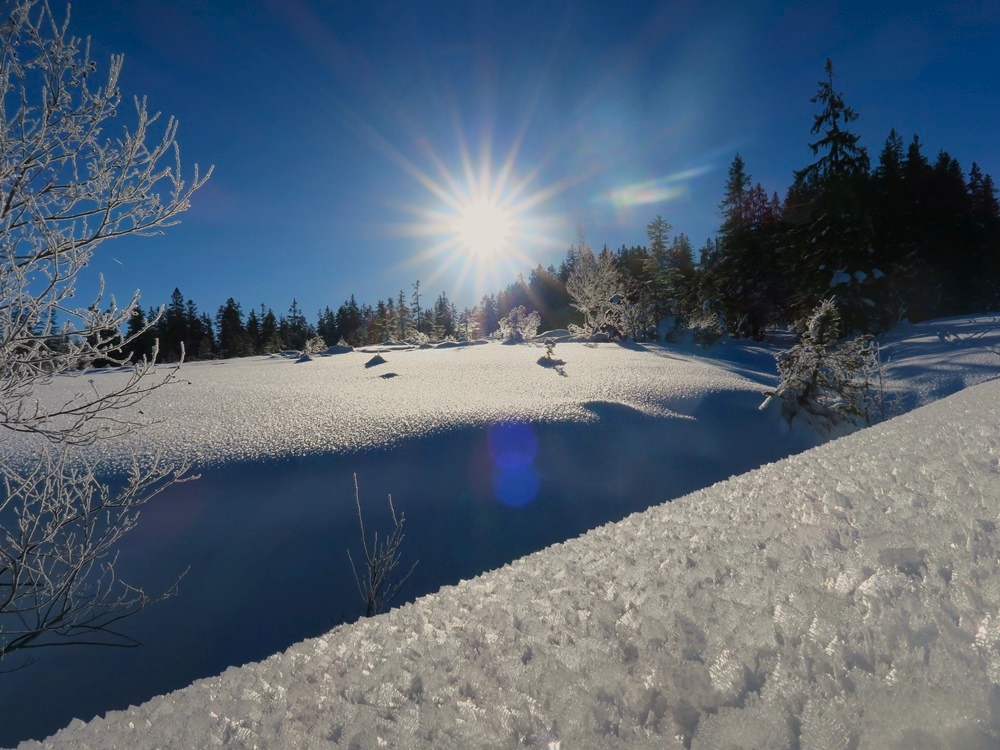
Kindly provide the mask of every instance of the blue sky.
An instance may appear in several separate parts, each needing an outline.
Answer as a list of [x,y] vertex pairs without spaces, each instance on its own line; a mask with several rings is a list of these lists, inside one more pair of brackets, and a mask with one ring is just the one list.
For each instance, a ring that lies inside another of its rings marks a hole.
[[[726,168],[739,150],[753,178],[784,195],[793,170],[808,164],[813,97],[827,57],[834,59],[837,87],[862,117],[855,125],[874,160],[892,126],[908,141],[917,132],[930,159],[945,148],[967,169],[973,161],[1000,178],[1000,1],[942,3],[502,2],[320,2],[316,0],[89,0],[72,8],[72,29],[89,36],[102,67],[112,52],[126,53],[122,93],[148,96],[151,108],[178,117],[184,163],[215,164],[215,174],[186,215],[162,237],[106,243],[92,264],[119,298],[141,288],[144,305],[165,303],[175,286],[211,315],[231,295],[247,308],[263,303],[282,314],[295,296],[311,320],[322,306],[336,307],[353,293],[364,303],[385,299],[419,280],[428,299],[443,291],[461,306],[474,304],[484,292],[498,290],[537,264],[559,263],[581,226],[593,247],[645,243],[645,225],[659,213],[699,246],[715,231]],[[502,258],[477,265],[457,245],[448,226],[475,190],[466,177],[507,206],[515,225]]]

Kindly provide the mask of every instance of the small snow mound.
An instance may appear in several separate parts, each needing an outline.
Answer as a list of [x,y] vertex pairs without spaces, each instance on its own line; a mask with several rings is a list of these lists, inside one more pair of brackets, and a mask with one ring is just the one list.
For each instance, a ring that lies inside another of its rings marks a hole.
[[387,360],[379,354],[377,354],[365,363],[365,367],[368,368],[374,367],[382,364],[386,364]]
[[851,276],[843,268],[835,272],[829,284],[829,288],[834,288],[838,286],[849,284],[851,281]]
[[313,357],[308,353],[304,353],[295,360],[296,363],[302,363],[309,362],[313,361]]

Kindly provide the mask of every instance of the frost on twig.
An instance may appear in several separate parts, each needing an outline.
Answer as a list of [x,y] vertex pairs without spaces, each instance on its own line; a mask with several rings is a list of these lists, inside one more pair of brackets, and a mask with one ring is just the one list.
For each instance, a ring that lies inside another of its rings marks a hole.
[[[46,0],[13,0],[0,21],[0,265],[0,672],[24,666],[5,659],[21,650],[69,644],[137,645],[118,628],[120,622],[159,598],[118,580],[115,569],[117,542],[136,525],[140,506],[183,475],[185,467],[163,464],[158,458],[136,459],[130,473],[112,488],[79,448],[128,433],[144,425],[139,403],[154,391],[175,381],[176,368],[155,373],[156,348],[151,357],[134,363],[126,353],[137,338],[148,333],[155,319],[142,330],[123,337],[122,330],[139,305],[138,292],[122,307],[99,291],[90,305],[83,307],[75,300],[77,279],[103,241],[124,236],[157,234],[189,207],[189,199],[210,177],[195,166],[189,183],[182,176],[176,121],[148,110],[145,98],[134,98],[129,113],[122,112],[118,83],[124,58],[115,55],[101,79],[88,42],[69,34],[69,18],[57,19]],[[76,378],[77,387],[62,400],[45,387],[57,379]],[[95,376],[86,369],[96,365],[127,368],[126,377]]]
[[404,538],[403,527],[405,519],[401,512],[397,517],[390,494],[388,499],[393,525],[392,531],[380,541],[379,534],[375,533],[370,547],[365,529],[359,495],[357,477],[355,473],[354,478],[354,494],[364,555],[364,564],[360,573],[349,550],[348,555],[359,593],[358,607],[365,617],[370,617],[385,611],[391,601],[408,581],[418,562],[415,562],[404,576],[394,579],[394,573],[401,561],[399,550]]

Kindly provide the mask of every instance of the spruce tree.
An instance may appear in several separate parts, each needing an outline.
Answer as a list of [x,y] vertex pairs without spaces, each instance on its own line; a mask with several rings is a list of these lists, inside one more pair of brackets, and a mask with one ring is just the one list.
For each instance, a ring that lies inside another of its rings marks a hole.
[[810,102],[820,105],[820,112],[815,115],[811,133],[821,137],[808,145],[818,160],[796,172],[786,205],[786,216],[792,228],[785,246],[794,269],[792,283],[798,291],[795,308],[802,316],[830,293],[835,295],[845,327],[850,330],[868,330],[889,324],[883,272],[879,267],[872,242],[873,232],[868,194],[869,176],[869,158],[859,139],[848,127],[859,117],[835,88],[832,62],[828,59],[825,66],[826,77]]
[[245,356],[251,352],[244,324],[241,306],[231,296],[219,309],[216,316],[216,326],[218,337],[218,347],[220,356],[227,358]]

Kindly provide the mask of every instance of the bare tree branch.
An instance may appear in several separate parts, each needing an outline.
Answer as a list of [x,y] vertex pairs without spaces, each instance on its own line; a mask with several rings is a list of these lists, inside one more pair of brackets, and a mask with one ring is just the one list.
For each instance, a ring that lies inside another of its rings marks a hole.
[[401,560],[399,549],[404,538],[403,527],[405,519],[402,513],[397,518],[390,494],[388,498],[393,524],[393,531],[380,542],[378,532],[375,533],[370,548],[365,530],[359,495],[357,477],[355,473],[354,478],[354,497],[357,509],[365,565],[363,571],[359,574],[349,549],[348,555],[359,593],[358,607],[365,617],[370,617],[385,611],[390,603],[408,581],[418,562],[415,562],[404,576],[393,581],[393,575]]
[[[74,302],[76,280],[102,242],[119,236],[155,234],[174,223],[209,176],[195,168],[189,184],[182,177],[176,120],[169,117],[155,136],[159,114],[148,111],[146,99],[134,98],[131,116],[123,118],[118,81],[124,58],[112,55],[106,76],[99,80],[88,42],[69,34],[69,15],[58,21],[45,0],[0,0],[0,315],[0,447],[19,432],[31,451],[0,451],[0,662],[16,651],[68,644],[138,645],[116,627],[120,621],[175,590],[153,597],[119,580],[115,570],[117,543],[137,522],[140,506],[171,484],[181,480],[186,467],[166,465],[157,457],[136,463],[114,491],[99,476],[97,467],[83,459],[78,448],[131,432],[143,425],[135,406],[150,393],[175,381],[176,367],[157,373],[153,358],[133,364],[123,353],[135,337],[122,337],[121,329],[138,306],[138,293],[123,307],[104,301],[103,288],[89,307]],[[94,377],[85,370],[95,361],[130,368],[125,383]],[[79,382],[69,398],[56,399],[46,385],[73,377]]]

